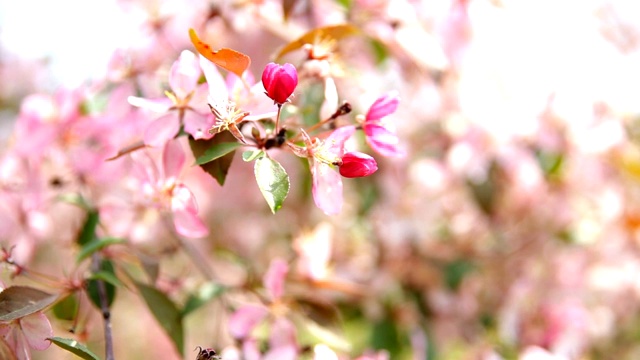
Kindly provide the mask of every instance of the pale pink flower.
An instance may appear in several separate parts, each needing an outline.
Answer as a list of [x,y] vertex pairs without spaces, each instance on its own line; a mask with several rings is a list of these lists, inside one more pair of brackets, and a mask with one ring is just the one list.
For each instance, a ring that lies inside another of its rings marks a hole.
[[208,104],[215,117],[204,119],[208,122],[200,123],[198,127],[206,130],[207,135],[202,135],[205,139],[225,130],[230,131],[239,141],[244,142],[244,135],[240,132],[239,124],[245,121],[252,121],[275,116],[276,112],[272,111],[273,104],[263,97],[264,88],[259,81],[248,89],[247,84],[254,83],[254,77],[249,71],[245,71],[242,79],[230,72],[224,79],[215,65],[204,57],[200,55],[200,65],[203,71],[209,87]]
[[179,180],[181,171],[186,160],[185,154],[178,140],[170,140],[165,143],[162,155],[162,168],[160,172],[152,161],[147,161],[143,166],[139,161],[136,168],[138,177],[141,181],[144,194],[151,200],[152,204],[162,210],[167,210],[171,212],[175,229],[181,235],[192,238],[205,237],[208,233],[208,229],[198,215],[198,207],[193,193]]
[[395,157],[404,156],[405,152],[399,147],[399,140],[394,129],[386,117],[392,114],[397,110],[399,103],[399,98],[397,92],[392,92],[377,99],[370,107],[365,117],[362,127],[365,134],[366,141],[373,150],[384,156]]
[[309,160],[312,177],[312,192],[315,204],[327,215],[338,214],[341,210],[343,202],[342,180],[340,174],[334,170],[334,167],[340,165],[345,152],[344,147],[345,142],[352,136],[355,131],[355,126],[345,126],[334,131],[327,138],[323,140],[316,138],[311,139],[306,132],[302,131],[305,147],[300,147],[290,144],[289,146],[297,156],[304,157]]
[[438,26],[436,30],[439,35],[443,49],[450,61],[453,65],[460,66],[472,38],[472,26],[468,11],[469,0],[453,0],[449,10],[445,16],[441,19],[442,23]]
[[30,349],[41,350],[47,349],[50,345],[48,338],[53,336],[53,331],[50,323],[46,316],[40,312],[38,312],[13,321],[8,323],[0,323],[0,334],[9,347],[13,350],[18,360],[27,360],[31,359],[31,353]]
[[198,84],[201,74],[198,58],[192,52],[185,50],[173,64],[170,71],[169,79],[170,91],[165,92],[166,98],[148,99],[132,96],[128,98],[129,104],[163,114],[149,125],[145,131],[144,136],[145,145],[160,146],[177,135],[182,124],[187,133],[191,134],[195,139],[205,138],[206,129],[200,128],[200,124],[212,122],[207,119],[213,116],[207,109],[206,100],[208,89],[208,84]]
[[83,117],[80,112],[80,105],[84,98],[82,91],[58,90],[55,95],[39,94],[33,94],[25,98],[21,104],[20,113],[15,126],[16,146],[16,152],[31,158],[40,158],[54,143],[68,140],[67,134],[72,126]]
[[284,293],[284,284],[285,278],[289,270],[288,264],[284,260],[280,259],[273,259],[268,269],[263,278],[263,283],[270,296],[272,301],[281,298]]
[[241,307],[232,314],[229,320],[229,331],[232,336],[237,339],[243,339],[249,337],[254,328],[265,319],[269,312],[267,308],[261,305],[246,305]]
[[[242,341],[242,351],[245,359],[268,360],[296,360],[299,351],[295,333],[295,327],[288,318],[278,313],[273,313],[274,318],[270,322],[269,351],[263,355],[260,353],[258,341],[252,335],[254,329],[272,313],[271,308],[263,305],[248,304],[241,307],[232,314],[229,320],[229,332],[233,337]],[[263,278],[263,284],[273,303],[278,303],[284,292],[284,284],[288,271],[288,264],[281,259],[274,259],[271,263],[269,269]]]

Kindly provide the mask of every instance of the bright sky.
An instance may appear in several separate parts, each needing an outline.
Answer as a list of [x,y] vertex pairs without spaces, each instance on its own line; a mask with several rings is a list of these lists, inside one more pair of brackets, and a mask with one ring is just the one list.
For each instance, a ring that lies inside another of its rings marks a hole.
[[35,59],[47,57],[51,58],[51,68],[55,79],[63,85],[77,86],[84,80],[103,74],[113,49],[127,45],[135,27],[130,15],[122,12],[114,0],[89,1],[85,0],[18,0],[0,0],[0,42],[4,49],[23,58]]

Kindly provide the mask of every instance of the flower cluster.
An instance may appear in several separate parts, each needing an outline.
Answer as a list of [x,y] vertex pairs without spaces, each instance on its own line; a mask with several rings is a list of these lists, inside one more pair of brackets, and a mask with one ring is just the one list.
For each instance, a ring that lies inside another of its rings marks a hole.
[[[46,43],[69,38],[86,56],[34,62],[11,53],[13,44],[35,44],[27,38],[0,44],[0,114],[3,148],[0,154],[0,272],[7,287],[0,291],[0,359],[67,358],[70,352],[82,358],[369,360],[444,358],[554,360],[637,357],[640,289],[635,275],[640,268],[640,192],[639,106],[632,86],[640,76],[636,60],[640,30],[631,14],[639,13],[633,2],[539,2],[446,0],[441,2],[397,1],[279,1],[186,2],[128,0],[111,4],[128,13],[108,35],[126,42],[114,49],[99,41],[78,40],[86,34],[98,37],[89,20],[71,36],[54,36],[54,26]],[[46,64],[94,63],[89,57],[105,50],[114,51],[105,69],[84,82],[52,88]],[[29,31],[17,31],[9,23],[1,41]],[[591,86],[583,85],[587,69]]]

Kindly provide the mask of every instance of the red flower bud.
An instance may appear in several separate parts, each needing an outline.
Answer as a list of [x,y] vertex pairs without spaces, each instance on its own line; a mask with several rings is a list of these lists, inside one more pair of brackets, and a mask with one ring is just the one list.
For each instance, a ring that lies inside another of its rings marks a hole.
[[342,163],[339,168],[339,171],[342,176],[349,178],[362,177],[371,175],[378,169],[377,164],[374,158],[366,154],[358,152],[348,152],[342,158]]
[[262,82],[268,97],[272,99],[279,105],[281,105],[286,102],[296,88],[298,81],[297,70],[292,64],[286,63],[282,66],[272,62],[267,65],[264,70],[262,76]]

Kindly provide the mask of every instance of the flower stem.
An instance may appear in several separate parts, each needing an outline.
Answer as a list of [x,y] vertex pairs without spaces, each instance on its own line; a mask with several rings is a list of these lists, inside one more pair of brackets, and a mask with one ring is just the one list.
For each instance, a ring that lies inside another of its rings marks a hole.
[[278,104],[278,108],[275,125],[274,132],[276,134],[278,133],[280,129],[279,128],[279,122],[281,114],[282,104]]

